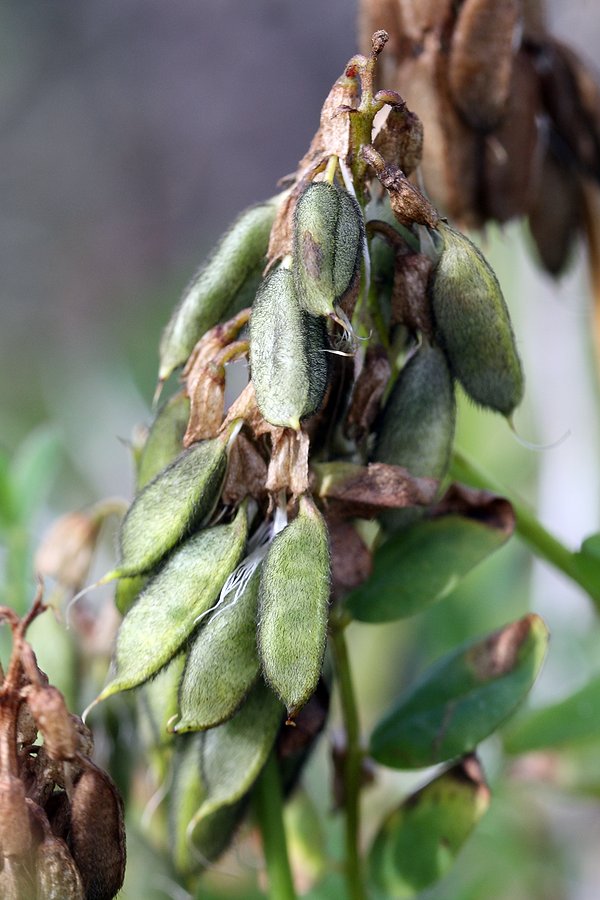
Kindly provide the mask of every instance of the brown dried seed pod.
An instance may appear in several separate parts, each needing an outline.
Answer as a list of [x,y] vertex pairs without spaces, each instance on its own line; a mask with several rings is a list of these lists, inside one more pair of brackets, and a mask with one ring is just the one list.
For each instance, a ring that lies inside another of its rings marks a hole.
[[26,866],[21,861],[9,858],[4,860],[4,865],[0,873],[0,897],[4,900],[31,900],[35,895],[35,889],[27,870]]
[[526,213],[530,207],[540,183],[540,171],[545,133],[538,125],[542,111],[538,79],[530,59],[523,53],[514,60],[511,92],[503,121],[494,134],[487,137],[482,145],[483,158],[482,163],[481,206],[484,217],[503,222]]
[[90,763],[75,785],[71,800],[71,830],[69,838],[69,846],[82,878],[86,900],[112,900],[123,884],[126,856],[122,801],[114,784],[107,774]]
[[529,214],[529,228],[543,266],[551,274],[555,276],[561,274],[568,262],[573,245],[582,225],[582,193],[579,180],[573,168],[558,160],[550,149],[543,162],[539,189]]
[[418,116],[411,112],[405,107],[392,107],[389,112],[384,124],[373,142],[375,149],[383,156],[386,161],[397,164],[408,177],[420,164],[423,150],[423,126]]
[[514,35],[519,19],[519,4],[514,0],[464,0],[452,34],[448,64],[448,81],[452,98],[464,119],[474,128],[483,131],[490,131],[497,127],[505,113],[511,86]]
[[51,834],[47,834],[37,848],[35,858],[36,882],[36,900],[85,900],[86,896],[80,874],[65,842]]
[[68,711],[62,694],[53,686],[43,687],[31,685],[27,692],[27,703],[44,739],[44,746],[50,758],[54,760],[72,760],[78,749],[78,735]]
[[0,778],[0,848],[4,857],[16,857],[21,858],[30,848],[32,839],[24,785],[17,777],[9,774],[2,774]]
[[60,790],[53,792],[44,806],[44,810],[53,833],[57,837],[66,841],[71,827],[71,809],[69,800],[65,791]]

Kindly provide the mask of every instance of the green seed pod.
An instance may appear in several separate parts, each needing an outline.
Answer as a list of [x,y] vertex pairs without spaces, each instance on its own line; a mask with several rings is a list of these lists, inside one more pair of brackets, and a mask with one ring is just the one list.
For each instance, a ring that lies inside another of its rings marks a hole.
[[346,190],[325,182],[314,182],[307,187],[297,201],[294,216],[293,273],[299,302],[304,309],[314,315],[329,316],[351,286],[360,265],[364,231],[363,217],[358,203]]
[[178,713],[178,691],[185,663],[185,653],[183,652],[176,656],[153,678],[141,687],[138,694],[139,708],[139,724],[147,746],[160,749],[173,742],[174,736],[168,729],[168,724]]
[[167,401],[158,412],[151,427],[140,457],[137,474],[137,490],[139,491],[154,478],[183,451],[183,439],[188,423],[190,408],[190,402],[183,392],[179,392]]
[[65,842],[51,834],[47,834],[37,848],[35,863],[37,900],[85,900],[85,894],[80,874]]
[[189,826],[207,795],[201,772],[202,735],[178,738],[173,763],[173,782],[168,794],[169,810],[169,833],[172,861],[179,873],[187,875],[197,872],[211,863],[227,848],[242,812],[242,805],[238,803],[223,807],[205,818],[194,827]]
[[291,716],[302,707],[315,690],[320,674],[325,650],[330,582],[330,564],[327,528],[321,515],[311,499],[306,495],[301,498],[298,516],[276,536],[263,563],[259,588],[258,646],[265,679],[285,704]]
[[175,551],[150,581],[124,619],[118,632],[114,658],[115,676],[100,694],[99,701],[120,691],[132,688],[148,680],[176,655],[195,627],[197,618],[208,610],[216,600],[226,579],[235,567],[243,551],[247,534],[247,519],[245,507],[241,507],[232,523],[202,530],[190,538]]
[[68,842],[71,853],[79,871],[85,890],[86,900],[112,900],[121,888],[124,879],[126,854],[123,804],[116,787],[108,775],[89,761],[87,767],[73,788],[71,799],[71,829]]
[[238,709],[259,675],[260,668],[256,646],[256,622],[257,600],[260,572],[257,568],[238,597],[233,590],[223,598],[221,607],[216,609],[208,623],[198,631],[189,653],[179,692],[180,721],[173,727],[176,733],[201,730],[213,727],[230,718]]
[[277,209],[279,197],[272,201],[251,207],[242,213],[218,244],[210,258],[189,284],[163,333],[160,344],[160,356],[159,379],[163,382],[177,368],[185,363],[196,343],[206,331],[218,324],[229,310],[236,296],[240,292],[249,276],[254,276],[257,267],[261,266],[266,255],[271,230]]
[[115,590],[115,604],[120,614],[124,617],[135,601],[148,580],[149,575],[142,575],[120,578],[117,583]]
[[183,452],[165,469],[156,476],[135,498],[123,521],[120,534],[121,564],[104,578],[138,575],[149,571],[183,538],[210,515],[218,496],[225,475],[227,455],[225,444],[220,438],[199,442]]
[[255,300],[250,321],[250,367],[258,405],[262,415],[270,424],[299,429],[300,419],[313,414],[321,406],[327,383],[326,323],[300,309],[295,291],[292,275],[289,270],[280,268],[263,281]]
[[[424,341],[402,370],[381,414],[373,457],[375,461],[404,467],[414,476],[441,480],[448,470],[455,431],[455,399],[452,379],[443,351]],[[380,517],[387,530],[394,530],[407,524],[418,514],[415,507],[386,511]]]
[[440,223],[439,228],[443,241],[443,248],[432,281],[432,306],[439,340],[447,356],[452,373],[460,382],[467,393],[475,402],[509,416],[519,404],[523,395],[523,375],[507,307],[495,274],[476,246],[463,235],[446,224]]
[[206,790],[206,797],[195,818],[198,822],[224,807],[228,807],[240,800],[251,788],[263,767],[274,743],[282,718],[283,710],[281,704],[261,680],[253,688],[244,704],[235,716],[222,724],[203,733],[201,760],[202,774]]

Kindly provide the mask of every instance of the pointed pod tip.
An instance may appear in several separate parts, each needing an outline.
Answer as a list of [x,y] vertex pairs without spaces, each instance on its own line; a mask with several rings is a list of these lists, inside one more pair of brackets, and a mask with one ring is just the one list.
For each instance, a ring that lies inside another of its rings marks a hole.
[[152,410],[155,411],[161,395],[165,383],[170,373],[163,370],[159,371],[159,376],[155,391],[152,400]]

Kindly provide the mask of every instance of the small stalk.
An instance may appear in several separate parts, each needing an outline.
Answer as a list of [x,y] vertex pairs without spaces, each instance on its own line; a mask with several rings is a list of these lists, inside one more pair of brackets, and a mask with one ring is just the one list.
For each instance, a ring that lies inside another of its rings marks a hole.
[[288,856],[286,836],[283,818],[283,800],[279,770],[274,749],[270,755],[264,768],[257,781],[254,793],[254,809],[261,832],[269,886],[269,897],[273,900],[296,900],[296,896]]
[[583,588],[597,605],[600,604],[600,597],[580,570],[575,555],[542,525],[528,505],[508,489],[498,483],[495,478],[466,456],[464,452],[455,450],[450,471],[453,478],[478,488],[490,490],[507,498],[513,507],[516,520],[516,531],[524,542],[539,556],[561,571]]
[[349,900],[366,900],[366,892],[360,854],[360,802],[361,772],[363,753],[360,743],[360,727],[351,673],[349,655],[341,621],[332,620],[330,637],[336,671],[346,738],[346,757],[344,763],[344,801],[346,821],[345,845],[346,849],[345,870]]

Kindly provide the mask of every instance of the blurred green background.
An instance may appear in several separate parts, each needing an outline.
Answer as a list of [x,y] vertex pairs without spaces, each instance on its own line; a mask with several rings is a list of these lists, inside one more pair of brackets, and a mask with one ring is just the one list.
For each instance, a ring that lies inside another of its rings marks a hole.
[[[356,48],[356,7],[346,0],[319,2],[151,0],[7,0],[0,8],[0,40],[3,76],[0,87],[2,326],[0,330],[0,445],[8,459],[26,439],[42,447],[40,483],[28,479],[30,510],[17,538],[34,546],[54,516],[108,495],[130,496],[132,483],[127,442],[135,425],[147,421],[155,381],[158,337],[179,294],[220,233],[242,208],[275,192],[278,178],[293,170],[315,131],[322,99]],[[582,252],[558,285],[536,271],[523,230],[517,225],[483,235],[482,246],[496,269],[512,311],[528,382],[527,398],[515,421],[524,438],[545,446],[570,433],[558,448],[534,453],[519,445],[503,421],[462,403],[458,441],[503,482],[535,504],[543,523],[573,548],[599,528],[598,401],[590,337],[590,298]],[[493,788],[503,775],[491,809],[450,877],[425,896],[442,900],[544,898],[595,900],[600,894],[600,865],[596,851],[600,837],[600,741],[513,769],[504,761],[498,739],[483,747],[483,759]],[[551,651],[530,702],[537,706],[566,696],[600,671],[600,632],[592,605],[578,589],[532,557],[516,538],[440,605],[413,619],[387,626],[352,626],[350,633],[364,731],[374,723],[395,693],[431,660],[466,638],[488,631],[533,608],[544,617],[552,632]],[[181,896],[160,857],[147,849],[136,824],[145,791],[133,784],[126,898]],[[594,0],[556,1],[549,5],[554,31],[595,60],[600,46],[600,16]],[[208,878],[218,896],[252,897],[260,858],[251,839],[227,857]],[[38,654],[50,675],[76,701],[71,681],[78,664],[70,639],[52,625],[40,625]],[[324,739],[307,774],[307,788],[326,828],[328,850],[339,855],[340,823],[330,815],[328,750]],[[381,814],[426,777],[385,772],[365,795],[367,838]],[[105,614],[96,678],[100,683],[116,620]],[[98,740],[99,758],[116,762],[109,737],[120,729],[104,719]],[[340,886],[332,874],[311,897],[339,897]],[[124,703],[120,734],[126,734],[128,712]],[[102,605],[102,595],[90,600],[92,611]]]

